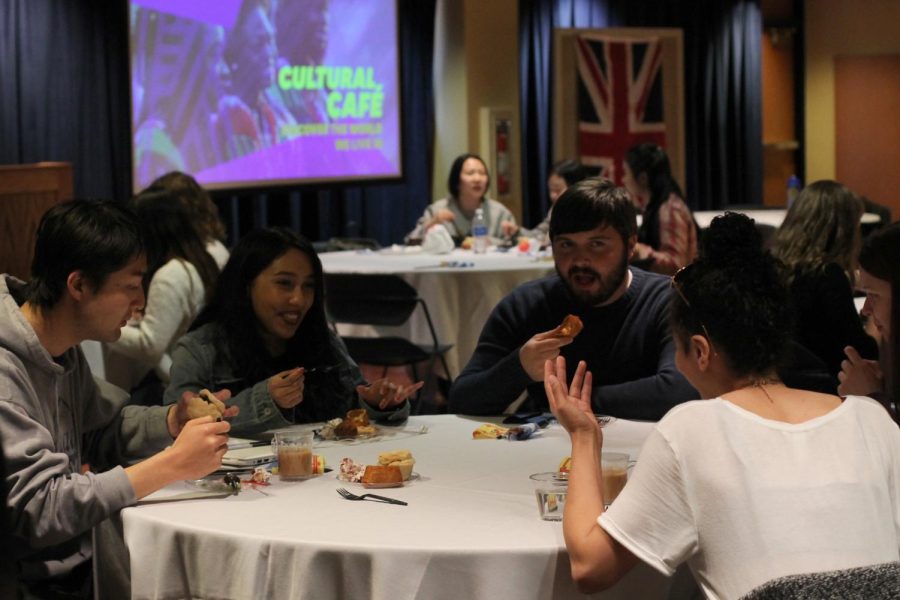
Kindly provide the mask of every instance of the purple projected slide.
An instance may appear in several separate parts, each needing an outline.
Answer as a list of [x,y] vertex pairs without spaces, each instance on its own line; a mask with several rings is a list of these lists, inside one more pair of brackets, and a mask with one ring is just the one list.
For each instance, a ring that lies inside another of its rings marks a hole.
[[130,21],[134,189],[139,191],[157,177],[174,169],[190,173],[209,189],[261,186],[290,182],[395,177],[401,175],[396,9],[394,0],[130,0]]

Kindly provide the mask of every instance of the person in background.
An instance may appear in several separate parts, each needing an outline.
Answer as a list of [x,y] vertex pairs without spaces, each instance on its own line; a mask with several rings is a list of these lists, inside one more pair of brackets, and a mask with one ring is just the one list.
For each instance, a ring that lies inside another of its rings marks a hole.
[[[674,367],[674,346],[668,320],[669,279],[628,265],[636,237],[636,210],[624,190],[604,179],[594,178],[582,181],[567,189],[554,206],[550,231],[556,274],[523,284],[504,298],[494,309],[485,324],[473,356],[450,388],[449,412],[477,415],[499,415],[524,392],[528,393],[521,410],[544,410],[548,407],[543,388],[544,361],[557,356],[584,357],[596,376],[591,405],[596,412],[626,418],[657,420],[678,403],[696,397],[696,393]],[[568,314],[579,316],[584,328],[576,337],[560,336],[554,331]]]
[[582,361],[569,381],[563,358],[546,362],[544,380],[553,411],[572,439],[572,464],[562,526],[574,579],[582,592],[611,587],[640,560],[668,576],[686,561],[707,598],[739,598],[768,581],[789,574],[819,572],[897,561],[900,556],[900,430],[881,406],[867,397],[851,396],[846,398],[789,388],[779,381],[775,369],[788,341],[791,316],[786,289],[774,260],[762,251],[760,234],[747,216],[731,213],[715,219],[705,236],[699,259],[672,277],[671,315],[678,367],[706,400],[691,401],[672,409],[648,436],[628,483],[605,511],[600,458],[604,436],[591,409],[591,375]]
[[887,406],[896,421],[900,422],[896,405],[900,396],[900,338],[896,333],[896,325],[900,320],[900,223],[895,223],[871,234],[864,242],[859,257],[859,273],[858,288],[866,294],[866,300],[861,313],[871,319],[880,337],[880,361],[864,359],[856,348],[849,346],[845,349],[847,359],[841,363],[839,393],[844,394],[858,394],[871,395]]
[[459,156],[452,163],[448,177],[448,197],[435,201],[426,208],[413,231],[406,236],[406,243],[421,241],[432,226],[439,224],[443,226],[458,245],[467,237],[472,235],[472,224],[477,208],[482,208],[489,236],[496,240],[509,237],[518,229],[514,216],[504,205],[487,197],[490,179],[486,164],[478,155],[466,153]]
[[148,290],[143,312],[123,328],[119,339],[107,345],[105,360],[106,380],[126,390],[134,390],[132,401],[147,404],[159,404],[169,376],[170,352],[179,338],[187,331],[210,297],[219,271],[183,204],[167,191],[145,191],[134,198],[133,207],[139,219],[142,235],[146,245]]
[[794,311],[797,342],[824,361],[836,387],[846,345],[854,346],[866,359],[877,359],[878,351],[875,341],[865,331],[852,297],[860,243],[860,220],[863,213],[863,205],[853,192],[838,182],[824,180],[812,183],[802,190],[788,210],[784,221],[774,235],[771,246],[771,254],[782,263]]
[[298,123],[280,98],[266,92],[277,82],[276,68],[277,52],[271,0],[243,0],[233,26],[227,33],[224,50],[224,57],[229,67],[233,90],[245,107],[249,107],[253,123],[235,130],[239,139],[228,140],[228,158],[233,159],[248,153],[277,144],[287,139],[286,132]]
[[217,207],[206,190],[191,175],[177,171],[172,171],[154,180],[148,187],[146,191],[156,191],[163,190],[168,192],[185,206],[191,222],[195,227],[204,243],[207,251],[213,258],[219,270],[223,268],[230,254],[224,244],[226,237],[226,231],[225,226],[219,216]]
[[686,203],[682,191],[672,176],[668,157],[662,148],[654,144],[645,143],[634,146],[627,151],[623,165],[623,183],[643,216],[634,255],[633,264],[657,273],[672,274],[678,269],[690,263],[697,256],[698,228]]
[[404,387],[383,379],[367,384],[338,336],[328,326],[324,309],[322,265],[310,242],[286,228],[272,228],[250,232],[239,241],[220,277],[211,302],[198,319],[195,329],[182,338],[172,353],[171,380],[165,394],[165,404],[175,403],[186,391],[226,388],[233,392],[232,404],[240,408],[240,415],[232,421],[234,435],[251,434],[296,423],[319,422],[342,416],[350,409],[365,408],[373,420],[401,422],[409,415],[408,397],[422,386],[422,382]]
[[553,206],[565,190],[586,177],[586,172],[582,165],[576,161],[567,159],[557,162],[552,166],[547,180],[548,196],[550,203],[550,208],[545,218],[533,229],[519,228],[517,234],[549,241],[549,229]]
[[[90,597],[92,547],[90,529],[120,509],[173,482],[202,477],[217,469],[227,448],[229,423],[206,417],[188,420],[190,404],[203,401],[188,394],[171,407],[121,406],[121,402],[101,394],[78,344],[84,340],[115,341],[130,314],[144,304],[143,276],[147,267],[137,217],[122,204],[106,201],[71,201],[54,206],[42,217],[38,229],[30,280],[27,284],[7,275],[0,277],[0,435],[5,466],[4,486],[12,531],[11,551],[16,561],[17,576],[31,598]],[[237,409],[227,408],[222,416],[232,416]]]

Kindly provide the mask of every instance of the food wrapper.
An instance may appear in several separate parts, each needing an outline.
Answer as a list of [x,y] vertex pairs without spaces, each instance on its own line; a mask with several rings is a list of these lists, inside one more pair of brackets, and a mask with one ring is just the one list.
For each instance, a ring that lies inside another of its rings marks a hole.
[[509,441],[519,441],[528,439],[538,431],[538,426],[533,423],[527,423],[510,428],[507,433],[506,436]]
[[501,439],[507,436],[509,428],[499,426],[492,424],[487,423],[483,424],[473,431],[473,439]]
[[313,474],[323,474],[325,471],[325,457],[321,455],[313,455],[312,458]]

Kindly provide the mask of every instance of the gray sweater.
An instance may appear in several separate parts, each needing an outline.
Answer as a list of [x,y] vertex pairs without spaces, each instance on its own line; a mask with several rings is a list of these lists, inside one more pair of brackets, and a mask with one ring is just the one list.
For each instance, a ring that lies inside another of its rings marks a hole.
[[[19,308],[16,296],[23,284],[9,275],[0,276],[0,432],[7,471],[5,478],[12,523],[13,547],[22,579],[33,580],[65,574],[92,556],[90,529],[120,509],[137,501],[133,489],[121,463],[163,449],[172,439],[167,430],[164,407],[125,407],[101,395],[79,346],[72,347],[59,357],[50,357]],[[93,472],[81,473],[84,463],[90,464]]]

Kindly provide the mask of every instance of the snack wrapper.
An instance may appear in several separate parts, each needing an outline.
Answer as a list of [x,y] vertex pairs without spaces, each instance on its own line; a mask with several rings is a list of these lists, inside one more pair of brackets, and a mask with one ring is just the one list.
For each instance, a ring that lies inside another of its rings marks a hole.
[[538,426],[533,423],[525,423],[525,424],[513,427],[508,430],[506,436],[509,441],[519,441],[528,439],[534,435],[538,430]]
[[475,430],[473,432],[473,439],[502,439],[508,434],[509,428],[499,426],[492,424],[486,423],[481,425]]
[[312,458],[313,474],[323,474],[325,471],[325,457],[321,455],[313,455]]

